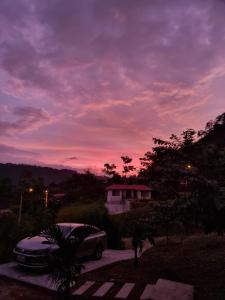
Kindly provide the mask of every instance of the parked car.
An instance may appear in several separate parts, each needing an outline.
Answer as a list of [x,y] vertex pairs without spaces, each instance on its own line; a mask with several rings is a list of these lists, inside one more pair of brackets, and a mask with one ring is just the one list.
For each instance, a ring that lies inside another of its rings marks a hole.
[[[107,240],[105,231],[102,231],[98,228],[94,226],[85,224],[75,223],[59,223],[55,225],[57,225],[63,233],[64,237],[67,239],[71,239],[82,238],[82,242],[78,248],[76,252],[76,257],[81,258],[93,256],[92,257],[97,260],[101,259],[103,251],[106,247],[106,240]],[[14,259],[18,264],[26,267],[43,268],[48,267],[48,254],[58,249],[58,245],[54,243],[50,242],[40,233],[39,235],[32,237],[28,237],[20,241],[15,248],[13,252]]]

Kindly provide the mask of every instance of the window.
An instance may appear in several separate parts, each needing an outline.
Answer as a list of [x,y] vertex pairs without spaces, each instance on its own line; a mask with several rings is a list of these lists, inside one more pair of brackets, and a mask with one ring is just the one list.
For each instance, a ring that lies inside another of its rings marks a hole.
[[92,226],[81,226],[83,227],[79,227],[73,230],[73,233],[72,231],[71,236],[77,237],[83,239],[84,239],[90,235],[93,234],[97,233],[99,230],[96,228]]
[[82,227],[75,228],[71,234],[71,236],[77,237],[83,239],[87,237],[88,235],[88,231],[86,226],[80,226]]
[[68,237],[69,232],[70,234],[71,228],[72,227],[68,226],[58,225],[58,226],[62,232],[64,234],[62,235],[66,237],[67,235]]
[[126,198],[130,199],[131,197],[131,190],[127,190],[126,193]]
[[112,196],[120,196],[120,190],[112,190]]
[[99,231],[96,227],[90,226],[89,228],[88,226],[89,235],[95,234],[99,232]]

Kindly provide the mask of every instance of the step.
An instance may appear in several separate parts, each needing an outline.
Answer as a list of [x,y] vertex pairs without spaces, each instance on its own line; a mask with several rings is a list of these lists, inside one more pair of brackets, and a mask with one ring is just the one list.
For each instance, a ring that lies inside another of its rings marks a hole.
[[115,298],[126,299],[134,287],[135,285],[135,283],[125,283],[116,295]]
[[94,285],[95,281],[87,281],[72,293],[74,294],[72,295],[81,295],[85,293],[90,287]]
[[113,282],[105,282],[94,294],[93,296],[96,297],[101,297],[105,296],[105,295],[111,288],[114,284]]
[[142,294],[141,295],[140,300],[143,300],[152,299],[151,296],[153,292],[155,285],[151,284],[147,284],[145,287],[145,288]]
[[193,300],[194,288],[192,285],[172,281],[163,279],[159,279],[156,284],[153,290],[151,295],[151,299],[156,300]]

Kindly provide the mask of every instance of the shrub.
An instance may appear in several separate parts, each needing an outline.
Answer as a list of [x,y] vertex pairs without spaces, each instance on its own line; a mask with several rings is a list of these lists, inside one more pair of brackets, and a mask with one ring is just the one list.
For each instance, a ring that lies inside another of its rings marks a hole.
[[18,215],[14,213],[0,216],[0,261],[3,262],[10,260],[12,257],[12,253],[13,249],[19,240],[28,236],[34,235],[38,233],[43,229],[50,225],[50,224],[54,223],[54,216],[49,210],[43,210],[39,209],[41,210],[37,210],[35,215],[31,215],[24,213],[22,215],[21,225],[19,227],[17,222],[18,220]]
[[0,262],[4,262],[11,259],[12,255],[12,250],[15,245],[17,241],[18,232],[17,223],[17,219],[15,215],[13,214],[9,214],[7,215],[2,215],[0,218]]

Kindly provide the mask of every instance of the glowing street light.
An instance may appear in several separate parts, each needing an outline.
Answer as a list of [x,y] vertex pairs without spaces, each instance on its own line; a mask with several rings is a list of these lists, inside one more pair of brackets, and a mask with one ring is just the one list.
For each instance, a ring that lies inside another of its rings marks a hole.
[[47,209],[48,205],[48,193],[49,193],[47,189],[44,191],[45,195],[45,206]]
[[[188,188],[188,176],[189,174],[186,175],[185,186],[185,198],[187,198]],[[190,171],[192,170],[192,166],[189,162],[186,166],[186,169]]]
[[[19,210],[18,221],[18,226],[20,226],[21,222],[22,209],[23,201],[23,191],[21,191],[20,198]],[[34,189],[30,187],[30,188],[27,189],[28,192],[31,193],[35,190]]]

